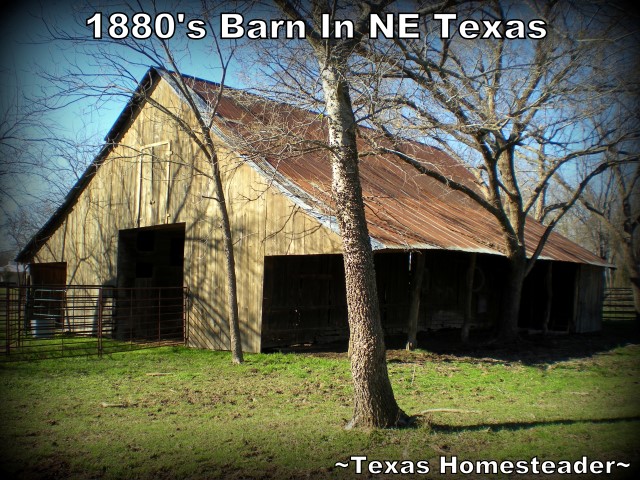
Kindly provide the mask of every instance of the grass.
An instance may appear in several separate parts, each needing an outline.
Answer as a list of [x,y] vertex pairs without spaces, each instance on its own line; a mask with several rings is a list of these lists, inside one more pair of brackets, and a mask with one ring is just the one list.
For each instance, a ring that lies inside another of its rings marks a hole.
[[[640,424],[640,345],[627,345],[565,360],[536,363],[474,356],[437,354],[427,351],[389,351],[389,371],[398,402],[407,413],[417,415],[414,429],[344,431],[352,411],[352,391],[348,361],[344,355],[248,354],[245,365],[232,366],[228,353],[170,347],[91,357],[0,364],[0,440],[2,444],[0,464],[4,478],[155,478],[353,478],[353,470],[334,467],[335,462],[348,460],[351,455],[366,455],[371,459],[428,460],[432,470],[426,478],[449,478],[437,472],[438,457],[456,455],[459,460],[495,459],[528,460],[533,458],[576,461],[587,455],[590,459],[627,461],[636,466],[639,458],[638,428]],[[419,413],[434,408],[452,408],[460,411]],[[617,469],[618,478],[628,478],[629,470]]]
[[[10,348],[10,354],[0,357],[0,362],[14,362],[53,359],[82,356],[98,355],[101,349],[103,355],[146,348],[153,348],[162,344],[167,345],[176,345],[179,341],[149,341],[145,342],[123,341],[106,338],[99,339],[94,336],[75,336],[71,334],[56,334],[49,338],[44,339],[26,336],[21,339],[19,344],[13,342]],[[6,338],[0,336],[0,342],[6,342]],[[5,343],[1,343],[0,348],[4,347]]]

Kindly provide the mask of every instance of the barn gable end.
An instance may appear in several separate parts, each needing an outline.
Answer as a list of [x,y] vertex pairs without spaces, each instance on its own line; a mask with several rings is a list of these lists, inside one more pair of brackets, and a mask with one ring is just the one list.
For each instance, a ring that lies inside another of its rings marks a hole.
[[[180,223],[185,224],[184,261],[184,285],[189,288],[189,343],[199,348],[228,349],[226,302],[226,283],[217,203],[213,198],[211,183],[205,174],[209,168],[196,146],[171,118],[153,105],[154,101],[187,118],[192,116],[167,82],[158,77],[147,93],[150,97],[122,128],[119,138],[106,156],[88,170],[90,177],[71,204],[61,213],[58,224],[33,253],[31,261],[38,263],[67,262],[66,284],[118,285],[118,246],[119,232]],[[243,346],[246,351],[259,351],[262,313],[262,281],[265,255],[300,255],[341,252],[339,237],[278,191],[269,181],[221,142],[219,150],[234,238],[238,281],[238,295]]]

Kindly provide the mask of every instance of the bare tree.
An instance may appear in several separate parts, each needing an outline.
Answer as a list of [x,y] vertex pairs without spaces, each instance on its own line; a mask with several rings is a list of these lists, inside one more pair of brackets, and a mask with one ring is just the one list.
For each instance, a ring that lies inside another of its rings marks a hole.
[[[319,1],[310,2],[308,11],[301,3],[278,0],[276,5],[293,20],[305,22],[308,43],[317,62],[325,110],[328,121],[328,142],[332,167],[332,194],[335,204],[335,211],[342,238],[350,335],[351,370],[354,386],[354,415],[348,426],[387,427],[407,424],[408,418],[396,403],[387,370],[385,349],[380,317],[372,250],[366,221],[358,168],[357,125],[351,100],[349,79],[349,61],[352,53],[366,35],[369,14],[378,11],[386,2],[362,2],[359,9],[355,9],[355,2],[335,2],[329,6]],[[357,11],[352,38],[323,39],[321,35],[321,14],[329,14],[331,22],[344,18]]]
[[[633,292],[636,315],[640,318],[640,170],[639,146],[640,139],[633,138],[629,141],[620,143],[606,152],[605,157],[612,165],[610,169],[584,190],[580,198],[580,206],[573,215],[574,221],[578,223],[581,235],[591,242],[591,249],[610,263],[618,267],[615,275],[610,272],[607,280],[609,286],[617,285],[630,285]],[[608,124],[603,122],[598,128],[603,128],[610,125],[620,131],[640,131],[640,122],[638,98],[640,91],[640,85],[636,85],[635,90],[625,91],[616,105],[612,119]],[[572,189],[570,181],[558,175],[555,178],[566,192]],[[634,162],[618,162],[619,158],[633,158]]]
[[592,216],[584,221],[590,232],[596,233],[599,252],[613,264],[617,264],[621,277],[632,287],[636,317],[640,319],[640,161],[632,164],[623,165],[617,164],[610,169],[604,181],[585,192],[581,198],[581,202],[585,209]]
[[16,251],[26,245],[29,237],[35,233],[62,200],[73,183],[89,163],[88,148],[93,139],[80,133],[77,139],[65,137],[50,118],[56,109],[50,106],[43,106],[36,99],[26,96],[18,86],[14,92],[4,91],[0,103],[0,224],[6,231],[3,247]]
[[[465,194],[494,216],[504,238],[503,251],[509,262],[499,322],[499,334],[505,341],[516,338],[522,286],[555,226],[575,203],[590,181],[613,165],[635,160],[636,152],[609,158],[604,154],[639,134],[637,129],[611,127],[612,103],[620,100],[620,93],[638,84],[637,68],[632,68],[637,59],[636,42],[632,25],[623,13],[598,3],[576,5],[568,2],[547,2],[526,6],[505,1],[465,2],[456,7],[457,20],[442,20],[451,31],[448,37],[442,33],[441,23],[425,17],[419,25],[420,39],[394,39],[363,44],[368,50],[362,53],[378,66],[378,89],[371,104],[371,121],[383,135],[385,142],[377,141],[377,147],[386,152],[394,153],[423,173]],[[397,134],[420,138],[447,151],[469,165],[476,178],[476,185],[462,183],[417,160],[397,140]],[[540,210],[542,198],[555,177],[563,171],[572,174],[572,189],[566,196],[545,207],[545,229],[537,239],[525,234],[537,204]],[[522,30],[526,32],[529,20],[544,19],[547,34],[542,38],[508,39],[507,27],[513,18],[522,19]],[[469,19],[477,20],[479,35],[486,31],[481,21],[501,24],[497,34],[469,41],[457,32],[461,22]],[[537,173],[527,173],[534,158],[540,163]],[[576,163],[585,166],[579,179],[575,174]]]
[[[235,259],[231,224],[225,194],[216,137],[212,130],[216,117],[217,108],[225,92],[226,75],[235,51],[234,47],[228,48],[221,43],[211,22],[211,18],[215,15],[214,9],[207,9],[204,5],[195,11],[194,16],[206,22],[211,46],[210,50],[212,64],[216,64],[219,75],[219,87],[214,95],[204,98],[193,89],[193,78],[181,74],[181,59],[190,55],[188,44],[180,43],[177,33],[174,40],[155,37],[139,41],[132,34],[122,39],[113,39],[107,36],[101,39],[93,39],[85,32],[75,34],[49,24],[50,41],[76,44],[76,49],[85,47],[100,72],[88,70],[86,64],[70,65],[64,75],[45,75],[46,79],[59,88],[54,101],[73,102],[80,98],[95,97],[97,103],[118,95],[139,102],[146,102],[170,118],[194,143],[202,156],[207,160],[208,171],[197,170],[194,163],[190,165],[199,174],[210,178],[214,188],[213,199],[218,207],[226,267],[230,349],[233,363],[243,363],[242,345],[240,333]],[[143,89],[138,88],[138,79],[135,72],[142,66],[146,69],[151,66],[167,72],[171,82],[187,105],[196,122],[195,127],[184,116],[167,105],[163,105]],[[163,11],[154,2],[146,7],[145,12],[154,18]],[[119,6],[119,12],[133,13],[139,10],[136,2]],[[82,23],[93,11],[78,15]],[[190,11],[188,1],[177,10]],[[52,99],[45,98],[44,105]]]

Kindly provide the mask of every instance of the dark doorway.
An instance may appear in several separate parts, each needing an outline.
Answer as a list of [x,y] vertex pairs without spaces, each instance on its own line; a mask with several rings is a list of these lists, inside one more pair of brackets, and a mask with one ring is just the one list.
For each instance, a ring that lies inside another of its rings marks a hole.
[[280,346],[326,343],[348,340],[348,331],[346,297],[343,260],[341,255],[307,255],[303,256],[265,256],[265,267],[263,293],[262,348],[267,349]]
[[550,266],[549,261],[538,260],[524,282],[522,292],[519,322],[519,327],[534,330],[542,330],[548,299],[548,289],[552,290],[548,330],[562,332],[568,331],[574,315],[574,304],[577,264],[565,262],[553,262],[551,266],[551,284],[549,284],[548,270]]
[[29,272],[31,287],[27,291],[25,328],[31,331],[35,338],[51,338],[64,327],[66,299],[66,290],[67,266],[66,262],[51,262],[47,263],[30,263]]
[[553,298],[551,309],[550,330],[561,331],[568,331],[573,321],[575,312],[576,278],[579,265],[565,262],[555,262],[553,269]]
[[50,262],[48,263],[31,263],[29,266],[29,272],[31,280],[31,285],[63,286],[66,284],[67,268],[67,262]]
[[[321,254],[314,255],[266,256],[265,261],[262,319],[262,349],[267,350],[282,347],[311,347],[343,350],[347,348],[349,335],[344,264],[342,254]],[[381,320],[386,339],[405,331],[409,302],[409,257],[407,252],[385,252],[374,255]]]
[[117,270],[117,295],[114,337],[121,340],[147,340],[151,341],[164,340],[182,340],[184,333],[183,279],[185,231],[185,223],[124,230],[119,231]]

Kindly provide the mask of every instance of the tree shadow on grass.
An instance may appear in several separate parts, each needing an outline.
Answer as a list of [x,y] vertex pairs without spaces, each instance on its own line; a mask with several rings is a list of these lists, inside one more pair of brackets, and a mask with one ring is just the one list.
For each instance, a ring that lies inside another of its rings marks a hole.
[[441,423],[437,423],[429,421],[428,423],[433,432],[442,433],[464,433],[482,431],[497,432],[506,430],[513,431],[525,430],[540,427],[559,425],[592,424],[610,424],[640,421],[640,416],[629,416],[627,417],[588,419],[564,419],[544,421],[514,422],[488,423],[483,423],[472,425],[449,425]]

